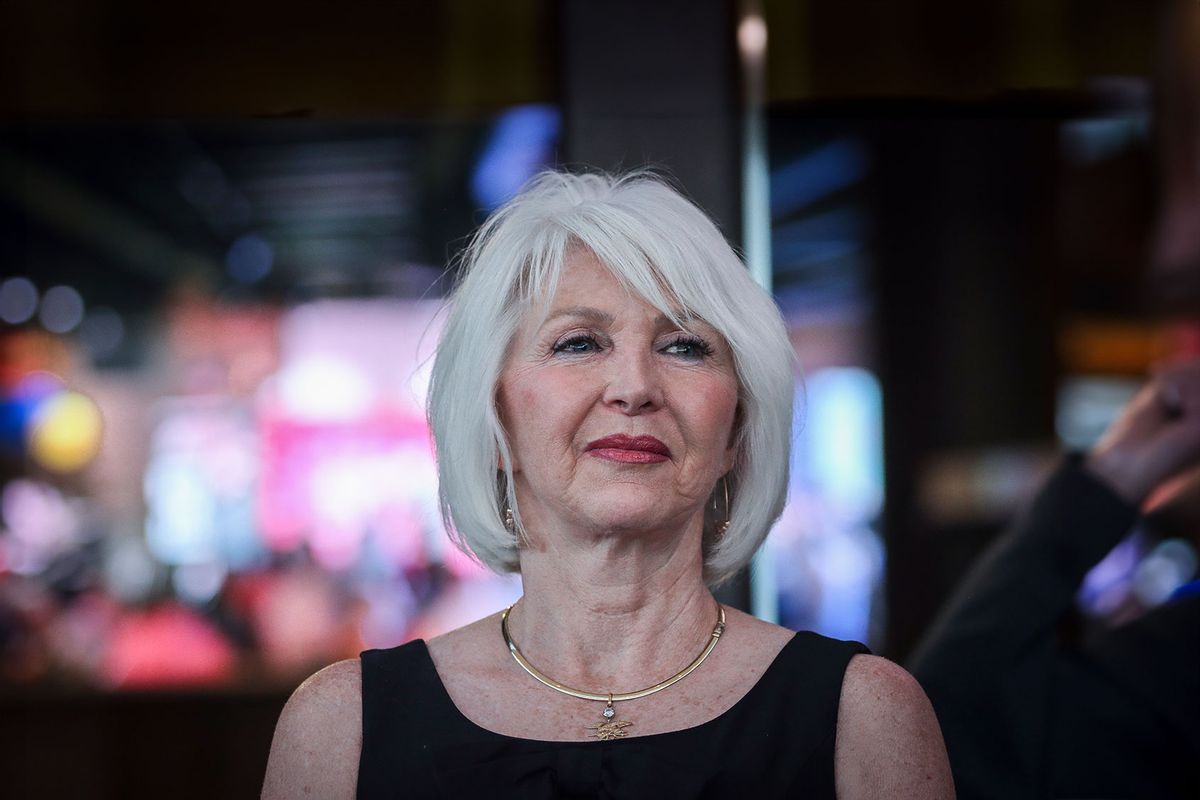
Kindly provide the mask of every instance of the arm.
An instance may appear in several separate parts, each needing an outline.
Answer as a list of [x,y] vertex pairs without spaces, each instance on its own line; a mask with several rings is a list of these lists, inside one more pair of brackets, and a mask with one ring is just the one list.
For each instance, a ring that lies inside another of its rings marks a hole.
[[913,670],[929,693],[941,717],[959,788],[973,797],[1035,797],[1043,794],[1050,763],[1050,719],[1056,698],[1055,674],[1061,658],[1055,629],[1085,574],[1132,525],[1142,502],[1151,491],[1200,460],[1200,361],[1163,370],[1140,392],[1097,445],[1083,459],[1073,459],[1056,472],[1012,530],[1000,539],[970,571],[912,658]]
[[975,661],[980,667],[1004,668],[1049,644],[1054,627],[1069,605],[1086,571],[1102,558],[1132,525],[1141,504],[1154,489],[1200,462],[1200,360],[1162,369],[1130,403],[1096,446],[1081,460],[1072,459],[1049,480],[1031,506],[1007,535],[1003,536],[973,568],[926,637],[913,660],[914,671],[925,683],[926,673],[940,672],[939,661],[948,654],[958,669]]
[[356,794],[358,766],[362,740],[361,669],[359,660],[344,660],[325,668],[306,680],[289,699],[277,724],[271,748],[261,800],[283,800],[300,797],[326,798],[330,800],[353,800]]
[[933,709],[920,686],[903,668],[883,658],[861,655],[851,659],[844,678],[839,708],[835,756],[837,797],[841,800],[857,800],[861,798],[919,798],[923,800],[940,800],[956,797],[944,743]]
[[1058,654],[1056,624],[1073,602],[1074,593],[1085,572],[1128,530],[1137,511],[1088,473],[1077,458],[1057,470],[1013,528],[998,540],[970,571],[919,646],[909,665],[938,710],[959,791],[972,798],[1042,797]]

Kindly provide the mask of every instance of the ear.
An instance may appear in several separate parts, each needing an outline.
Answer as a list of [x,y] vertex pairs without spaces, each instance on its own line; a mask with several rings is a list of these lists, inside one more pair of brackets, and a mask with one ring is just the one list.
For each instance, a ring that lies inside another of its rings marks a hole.
[[[521,471],[519,463],[516,458],[510,447],[510,458],[512,465],[512,473],[515,475]],[[504,467],[503,457],[498,447],[497,449],[497,454],[496,467],[497,471],[503,473]]]
[[[503,412],[502,392],[503,388],[499,380],[493,394],[493,411],[501,429],[501,435],[508,439],[507,427]],[[519,463],[509,441],[509,456],[512,466],[512,471],[514,475],[520,471]],[[502,450],[497,441],[496,450],[497,454],[496,463],[496,470],[503,472],[504,468]]]
[[721,467],[721,475],[726,476],[733,470],[737,457],[737,449],[732,445],[724,451]]
[[743,412],[741,402],[739,402],[736,408],[733,422],[731,426],[726,448],[723,454],[722,463],[722,475],[726,474],[732,470],[737,458],[737,446],[738,436],[743,420]]

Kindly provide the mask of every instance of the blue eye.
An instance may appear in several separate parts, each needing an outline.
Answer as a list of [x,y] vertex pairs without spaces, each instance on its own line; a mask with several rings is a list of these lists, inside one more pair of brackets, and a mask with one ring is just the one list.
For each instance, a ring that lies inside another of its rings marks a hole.
[[680,336],[663,348],[663,352],[673,355],[677,355],[692,360],[699,360],[712,354],[712,348],[700,338],[689,336]]
[[579,354],[584,354],[593,352],[599,349],[599,345],[594,337],[590,335],[576,335],[555,344],[552,351],[556,353]]

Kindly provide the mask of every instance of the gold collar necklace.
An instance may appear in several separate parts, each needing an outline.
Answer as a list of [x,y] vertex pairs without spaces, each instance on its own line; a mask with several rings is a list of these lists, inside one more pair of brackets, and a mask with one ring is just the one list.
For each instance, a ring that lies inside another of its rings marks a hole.
[[577,690],[566,686],[548,677],[535,668],[523,655],[509,632],[507,619],[515,603],[503,611],[501,617],[501,631],[512,657],[522,669],[544,685],[561,693],[580,699],[605,702],[602,722],[586,727],[594,738],[604,740],[621,738],[627,735],[625,729],[633,724],[628,721],[615,721],[614,702],[639,699],[668,688],[689,675],[704,662],[716,645],[725,628],[726,619],[723,607],[718,603],[718,618],[710,637],[700,654],[678,673],[657,684],[638,691],[619,693],[614,692],[598,693]]

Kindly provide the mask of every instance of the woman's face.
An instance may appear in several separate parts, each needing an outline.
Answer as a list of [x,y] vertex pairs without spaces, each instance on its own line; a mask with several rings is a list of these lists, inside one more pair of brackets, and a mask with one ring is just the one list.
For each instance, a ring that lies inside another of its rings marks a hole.
[[685,332],[650,305],[626,291],[590,251],[579,249],[568,255],[564,271],[544,321],[532,313],[517,332],[499,381],[498,402],[513,454],[513,469],[522,518],[535,544],[565,527],[603,534],[620,531],[700,531],[704,506],[715,484],[734,465],[733,430],[739,390],[729,347],[714,329],[697,320]]

